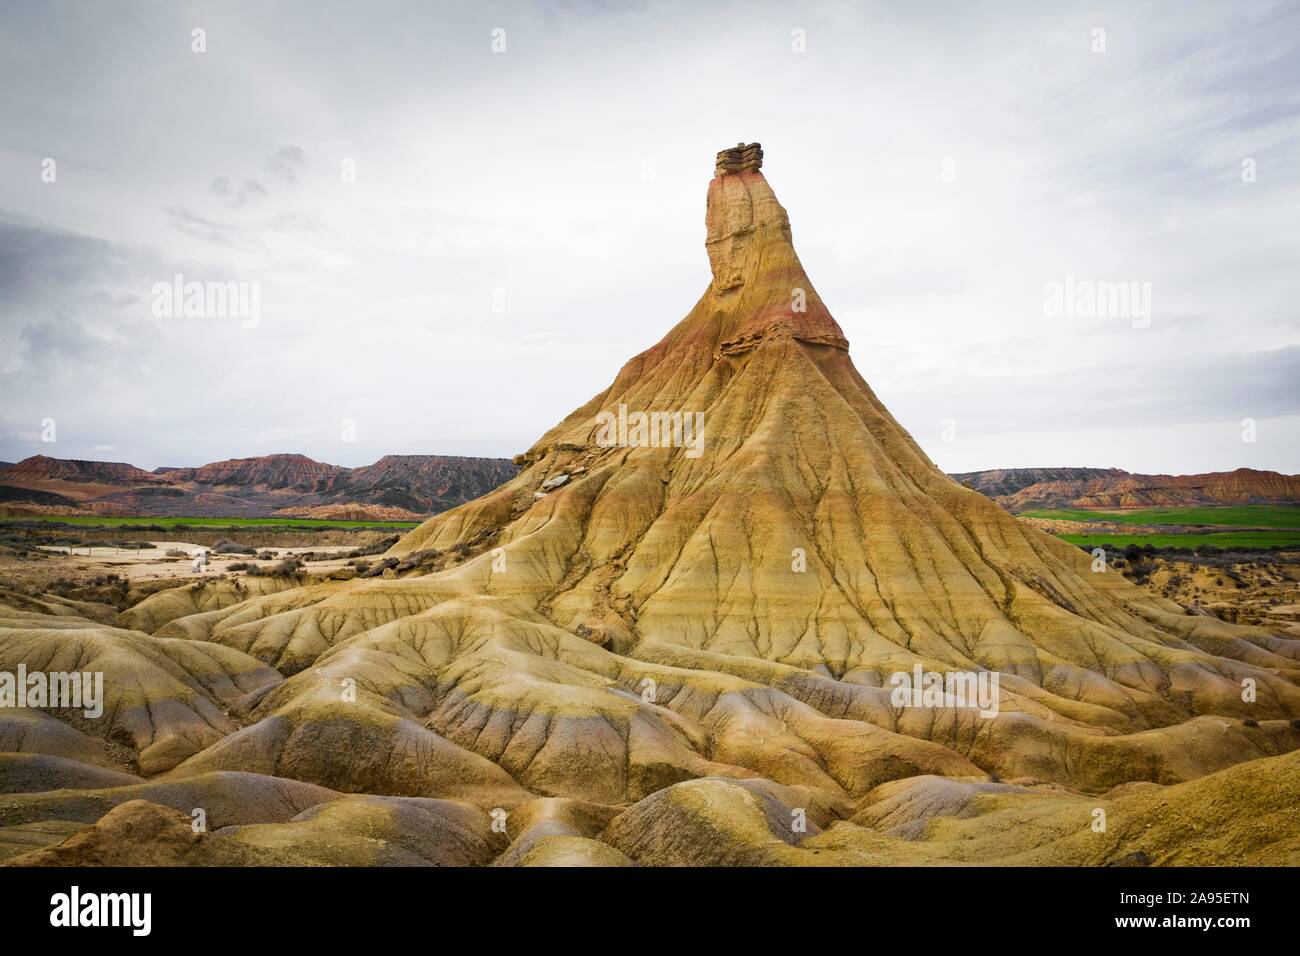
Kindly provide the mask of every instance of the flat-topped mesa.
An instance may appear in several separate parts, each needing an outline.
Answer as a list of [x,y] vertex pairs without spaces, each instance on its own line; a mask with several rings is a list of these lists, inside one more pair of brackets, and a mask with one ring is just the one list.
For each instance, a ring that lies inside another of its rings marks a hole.
[[717,154],[715,169],[715,174],[719,176],[747,170],[758,170],[762,168],[763,152],[760,143],[753,143],[749,144],[739,143],[736,147],[724,149]]
[[718,152],[714,178],[709,184],[706,217],[706,246],[713,276],[710,289],[722,308],[723,338],[717,351],[721,355],[748,351],[766,338],[794,338],[805,343],[847,350],[847,341],[811,284],[793,248],[789,218],[760,169],[763,157],[762,148],[756,142]]

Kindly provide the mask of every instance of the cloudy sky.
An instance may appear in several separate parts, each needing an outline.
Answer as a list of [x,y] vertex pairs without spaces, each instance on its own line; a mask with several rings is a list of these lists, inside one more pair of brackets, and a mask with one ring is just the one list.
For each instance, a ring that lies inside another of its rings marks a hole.
[[[607,384],[625,359],[652,344],[691,308],[710,278],[703,243],[704,196],[716,150],[743,140],[763,143],[766,175],[789,213],[802,262],[849,338],[855,363],[892,411],[945,470],[1075,464],[1178,473],[1249,466],[1300,472],[1300,5],[1285,2],[1061,4],[950,3],[594,4],[223,2],[5,4],[0,22],[0,460],[33,454],[123,460],[148,468],[291,450],[350,466],[390,453],[513,455]],[[259,319],[158,317],[153,287],[179,273],[188,280],[258,283]],[[1151,291],[1149,322],[1140,315],[1049,315],[1047,290],[1070,275],[1076,283],[1134,282]],[[41,442],[44,420],[55,421],[54,443]],[[1255,421],[1255,442],[1243,442],[1243,419]]]

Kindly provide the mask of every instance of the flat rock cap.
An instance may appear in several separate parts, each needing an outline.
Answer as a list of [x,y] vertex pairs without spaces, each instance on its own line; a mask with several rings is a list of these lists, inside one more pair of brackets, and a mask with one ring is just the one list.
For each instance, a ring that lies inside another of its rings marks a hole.
[[715,174],[720,175],[747,170],[759,170],[762,166],[763,152],[760,144],[756,142],[747,145],[742,142],[735,147],[724,149],[717,154],[715,169]]

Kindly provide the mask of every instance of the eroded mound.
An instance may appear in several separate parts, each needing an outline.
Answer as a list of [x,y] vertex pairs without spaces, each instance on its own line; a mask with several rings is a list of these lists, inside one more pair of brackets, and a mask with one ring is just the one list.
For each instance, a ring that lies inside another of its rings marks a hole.
[[93,825],[79,830],[60,842],[8,860],[6,866],[63,866],[86,867],[142,866],[250,866],[305,865],[310,862],[290,852],[279,854],[222,837],[194,831],[189,817],[172,809],[140,800],[134,800],[114,808]]

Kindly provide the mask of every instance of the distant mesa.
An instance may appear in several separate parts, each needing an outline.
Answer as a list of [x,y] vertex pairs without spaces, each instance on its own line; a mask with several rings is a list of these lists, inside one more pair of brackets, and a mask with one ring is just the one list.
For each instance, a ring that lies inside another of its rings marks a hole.
[[993,498],[1013,512],[1040,509],[1068,508],[1087,509],[1130,509],[1169,506],[1206,506],[1240,504],[1290,504],[1300,502],[1300,476],[1243,468],[1232,471],[1178,476],[1138,474],[1116,469],[1076,468],[1030,468],[1022,469],[1000,469],[952,475],[955,481]]
[[164,478],[126,463],[70,459],[60,459],[42,455],[35,455],[9,466],[0,473],[0,481],[15,486],[25,483],[60,482],[93,486],[132,486],[165,483]]
[[323,463],[300,454],[276,454],[258,457],[231,459],[196,467],[170,467],[148,472],[128,464],[60,459],[38,454],[0,471],[0,506],[8,516],[51,514],[92,514],[131,516],[244,517],[308,517],[318,508],[318,515],[353,513],[366,516],[335,520],[416,520],[474,499],[512,477],[517,469],[506,459],[427,455],[387,455],[367,467],[349,468]]
[[159,473],[166,479],[178,483],[190,483],[217,486],[235,486],[258,487],[269,490],[294,489],[307,491],[314,487],[319,479],[345,472],[345,468],[319,462],[300,454],[274,454],[253,458],[233,459],[212,463],[196,468],[174,469]]

